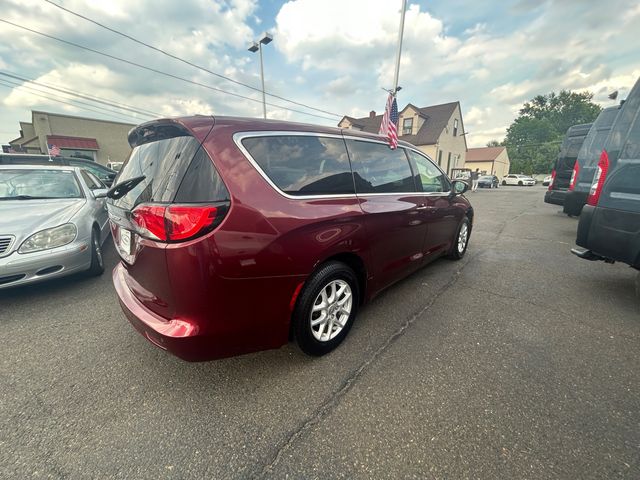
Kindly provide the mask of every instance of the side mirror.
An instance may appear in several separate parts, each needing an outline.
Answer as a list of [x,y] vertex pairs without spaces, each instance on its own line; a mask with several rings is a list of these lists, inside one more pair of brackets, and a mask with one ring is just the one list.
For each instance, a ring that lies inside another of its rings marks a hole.
[[92,191],[95,199],[101,199],[106,198],[108,190],[106,189],[97,189]]
[[452,183],[452,193],[454,196],[457,195],[462,195],[468,190],[469,186],[467,182],[460,180],[454,180]]

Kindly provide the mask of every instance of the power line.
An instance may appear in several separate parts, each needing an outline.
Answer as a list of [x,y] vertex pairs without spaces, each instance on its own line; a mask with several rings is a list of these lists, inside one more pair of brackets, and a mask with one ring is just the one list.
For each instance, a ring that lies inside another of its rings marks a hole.
[[[129,117],[140,121],[140,118],[130,114],[118,112],[96,105],[95,105],[78,100],[72,99],[65,97],[61,97],[48,91],[35,88],[12,80],[0,79],[0,81],[6,84],[9,84],[15,87],[37,92],[51,96],[50,98],[55,99],[63,98],[66,101],[73,102],[72,104],[88,106],[100,113],[106,112],[112,115],[116,115],[122,118]],[[150,118],[149,114],[144,117]]]
[[133,112],[140,115],[149,116],[162,116],[159,113],[135,107],[122,103],[88,94],[77,91],[71,91],[64,88],[45,83],[10,73],[0,71],[0,76],[3,76],[40,86],[63,93],[67,95],[74,96],[112,107]]
[[[207,68],[184,59],[162,49],[149,44],[127,34],[110,27],[90,18],[62,6],[50,0],[44,0],[48,3],[66,12],[83,19],[109,31],[158,52],[171,58],[225,80],[244,87],[260,92],[263,90],[253,86],[239,81],[208,69]],[[338,117],[342,117],[342,115],[332,112],[314,107],[274,94],[267,92],[263,92],[268,96],[282,100],[306,108]]]
[[[85,110],[104,115],[106,115],[119,120],[125,119],[130,120],[123,115],[127,114],[122,114],[104,109],[97,109],[101,107],[98,107],[81,102],[77,102],[87,106],[82,106],[72,102],[70,99],[61,100],[60,97],[56,97],[42,94],[41,90],[37,90],[27,86],[11,82],[0,78],[0,86],[7,88],[14,89],[18,87],[36,91],[41,93],[36,93],[30,92],[28,94],[47,99],[51,101],[68,105]],[[132,116],[126,115],[130,118],[134,118],[139,121],[141,119]]]
[[[215,91],[254,102],[262,104],[262,101],[249,97],[204,84],[182,77],[150,67],[103,52],[69,41],[20,25],[14,23],[4,19],[0,19],[1,22],[11,25],[15,27],[35,34],[47,38],[87,51],[115,60],[149,71],[188,83]],[[267,103],[267,105],[277,108],[328,120],[335,121],[335,119],[319,115],[290,108],[275,104]]]

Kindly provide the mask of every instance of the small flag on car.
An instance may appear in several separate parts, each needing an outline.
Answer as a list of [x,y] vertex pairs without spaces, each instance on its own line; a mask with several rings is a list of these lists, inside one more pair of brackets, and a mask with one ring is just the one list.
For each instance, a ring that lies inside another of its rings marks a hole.
[[50,156],[60,156],[61,153],[60,148],[53,144],[48,144],[48,152]]
[[386,105],[379,132],[379,134],[387,137],[391,149],[396,149],[398,144],[397,125],[399,116],[398,112],[396,99],[393,94],[389,93],[389,96]]

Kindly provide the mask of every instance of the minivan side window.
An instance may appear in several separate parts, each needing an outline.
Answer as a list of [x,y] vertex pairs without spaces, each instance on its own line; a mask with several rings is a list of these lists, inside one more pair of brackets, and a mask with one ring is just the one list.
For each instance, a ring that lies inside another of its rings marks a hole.
[[416,188],[407,157],[403,148],[392,149],[386,144],[355,140],[347,140],[347,147],[351,161],[357,193],[392,193],[415,192]]
[[326,137],[311,135],[279,135],[255,137],[249,137],[242,140],[242,144],[267,177],[284,193],[295,196],[337,194],[354,194],[353,178],[344,140],[338,138]]
[[407,150],[408,155],[415,175],[418,190],[424,192],[441,192],[450,191],[450,185],[444,174],[428,159],[411,150]]

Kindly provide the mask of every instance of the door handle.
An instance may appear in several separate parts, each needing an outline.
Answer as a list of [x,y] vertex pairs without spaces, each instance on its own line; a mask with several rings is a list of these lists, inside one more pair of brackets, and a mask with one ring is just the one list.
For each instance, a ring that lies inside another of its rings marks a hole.
[[416,207],[419,210],[432,210],[434,207],[424,204],[421,204]]

